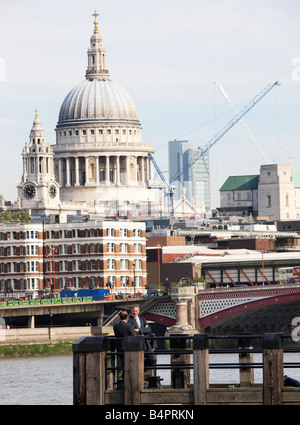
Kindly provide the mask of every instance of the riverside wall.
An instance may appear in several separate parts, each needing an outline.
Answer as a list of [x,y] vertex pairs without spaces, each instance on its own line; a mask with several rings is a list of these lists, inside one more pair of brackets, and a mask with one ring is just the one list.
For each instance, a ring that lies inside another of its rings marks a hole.
[[26,328],[4,329],[0,329],[0,346],[5,345],[16,344],[20,345],[24,344],[45,344],[61,342],[73,342],[83,336],[91,336],[102,335],[102,327],[85,326],[80,327],[58,327],[36,328]]

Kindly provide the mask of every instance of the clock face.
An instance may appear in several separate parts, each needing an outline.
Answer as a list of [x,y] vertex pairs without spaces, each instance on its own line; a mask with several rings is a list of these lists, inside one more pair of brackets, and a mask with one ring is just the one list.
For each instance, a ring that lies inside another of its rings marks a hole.
[[51,198],[55,198],[57,193],[57,189],[55,185],[51,185],[49,188],[49,193]]
[[23,192],[26,199],[30,199],[34,198],[34,197],[36,193],[36,189],[34,185],[30,184],[29,184],[24,187]]

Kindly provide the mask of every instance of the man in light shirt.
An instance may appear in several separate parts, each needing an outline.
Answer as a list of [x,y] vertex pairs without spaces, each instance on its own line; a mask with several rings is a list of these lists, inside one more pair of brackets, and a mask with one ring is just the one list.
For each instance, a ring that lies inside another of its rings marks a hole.
[[128,323],[132,324],[137,334],[144,334],[151,333],[151,329],[145,318],[139,315],[140,314],[140,310],[139,306],[136,303],[132,308],[130,317],[129,315]]
[[[131,325],[133,325],[135,331],[137,335],[142,334],[140,335],[151,336],[151,329],[145,318],[139,315],[140,311],[139,305],[135,304],[132,308],[128,321]],[[151,365],[155,365],[157,361],[156,355],[153,352],[153,350],[149,340],[145,339],[145,346],[144,350],[146,351],[145,356],[146,364]]]

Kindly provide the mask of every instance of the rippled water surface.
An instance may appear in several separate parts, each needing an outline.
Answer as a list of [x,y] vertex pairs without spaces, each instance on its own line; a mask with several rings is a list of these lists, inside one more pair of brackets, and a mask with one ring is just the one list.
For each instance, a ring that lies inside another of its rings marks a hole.
[[18,405],[67,405],[73,403],[73,366],[72,364],[73,360],[72,356],[59,356],[56,357],[22,358],[18,359],[6,359],[0,360],[0,404],[5,405],[11,404]]
[[[0,405],[72,405],[73,401],[73,356],[58,356],[56,357],[47,357],[19,359],[8,359],[0,360]],[[239,372],[235,369],[210,369],[210,383],[216,383],[239,384]],[[237,362],[239,356],[232,354],[225,354],[221,355],[210,355],[209,359],[210,363],[232,363]],[[156,374],[163,378],[162,385],[170,385],[170,371],[158,370]],[[300,381],[300,368],[296,369],[285,369],[285,374],[294,378]],[[284,359],[285,362],[295,362],[299,361],[299,354],[285,354]],[[255,369],[254,373],[255,383],[262,383],[262,369]],[[159,356],[159,364],[169,363],[170,356]],[[262,356],[258,354],[254,356],[254,362],[262,363]],[[191,370],[191,382],[193,382],[193,375]]]

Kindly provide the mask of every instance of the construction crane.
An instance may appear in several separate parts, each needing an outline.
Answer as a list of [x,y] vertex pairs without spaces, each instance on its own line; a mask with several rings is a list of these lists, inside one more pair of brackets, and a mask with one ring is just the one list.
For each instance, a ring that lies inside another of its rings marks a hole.
[[[235,114],[234,118],[213,137],[200,151],[199,156],[198,154],[188,166],[191,167],[198,162],[200,158],[204,156],[206,152],[210,149],[236,124],[263,98],[276,86],[281,85],[277,80],[275,83],[268,85],[263,89],[252,99],[251,99],[241,111]],[[170,185],[172,182],[180,179],[184,172],[183,171],[175,176],[168,185],[154,158],[150,152],[148,155],[159,175],[162,181],[160,185],[152,182],[148,182],[148,188],[158,188],[164,190],[166,196],[169,196],[170,201],[169,204],[170,210],[170,214],[171,218],[174,218],[174,197],[175,187]]]
[[[242,119],[240,119],[240,123],[244,129],[246,133],[254,145],[260,155],[266,164],[270,163],[270,161],[266,156],[262,148],[259,143],[246,124]],[[237,111],[236,109],[229,98],[228,94],[227,94],[222,86],[220,86],[215,82],[216,85],[234,114],[235,115],[237,115]]]
[[148,152],[148,156],[153,164],[161,180],[161,183],[157,183],[156,181],[148,181],[148,188],[152,189],[157,188],[164,191],[165,196],[169,196],[169,211],[171,218],[174,218],[174,195],[176,187],[174,186],[170,186],[167,182],[164,176],[154,158],[152,154]]

